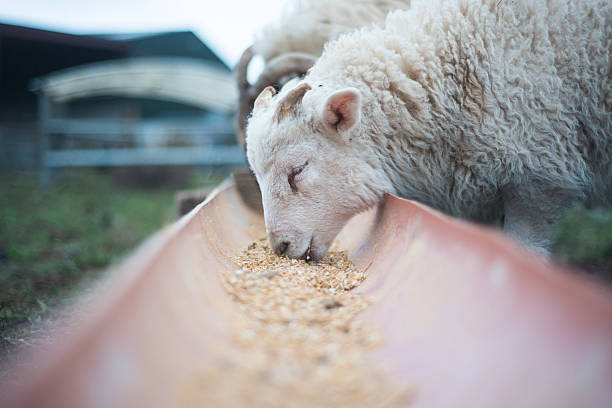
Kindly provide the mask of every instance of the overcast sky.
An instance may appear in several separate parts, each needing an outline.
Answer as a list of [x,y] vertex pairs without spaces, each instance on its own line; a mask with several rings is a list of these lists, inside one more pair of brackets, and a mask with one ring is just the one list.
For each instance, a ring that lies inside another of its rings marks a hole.
[[267,23],[279,19],[286,0],[97,0],[0,0],[0,22],[24,25],[78,34],[87,33],[113,33],[142,32],[172,30],[192,30],[214,50],[230,67],[234,66],[243,50],[252,43],[254,33]]

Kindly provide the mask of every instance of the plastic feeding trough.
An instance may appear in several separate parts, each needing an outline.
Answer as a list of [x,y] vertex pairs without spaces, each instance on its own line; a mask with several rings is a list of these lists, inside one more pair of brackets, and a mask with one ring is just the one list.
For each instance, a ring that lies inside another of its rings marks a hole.
[[227,181],[210,198],[172,226],[155,235],[114,271],[106,284],[100,287],[48,350],[32,355],[19,384],[3,391],[2,405],[17,407],[224,407],[247,406],[286,407],[328,406],[495,407],[612,407],[612,294],[604,288],[528,255],[500,233],[446,217],[419,204],[390,196],[379,207],[353,218],[337,238],[334,264],[308,264],[273,257],[265,247],[262,218],[243,203],[232,181]]

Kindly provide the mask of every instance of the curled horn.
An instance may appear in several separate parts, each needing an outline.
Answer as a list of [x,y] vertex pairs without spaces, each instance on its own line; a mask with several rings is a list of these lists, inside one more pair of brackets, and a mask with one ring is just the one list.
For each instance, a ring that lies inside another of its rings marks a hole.
[[239,101],[238,112],[236,118],[237,139],[244,148],[245,144],[247,119],[252,109],[255,100],[267,86],[279,84],[285,79],[304,75],[317,59],[313,55],[302,53],[287,53],[274,58],[267,63],[264,70],[257,81],[254,86],[248,83],[247,76],[248,66],[254,55],[253,47],[251,46],[244,51],[236,67],[236,73],[239,91]]
[[267,62],[266,67],[255,84],[255,88],[263,89],[266,86],[275,84],[285,77],[303,76],[315,62],[316,58],[309,54],[293,52],[280,55]]
[[247,74],[248,66],[254,55],[254,53],[251,46],[244,51],[236,67],[236,73],[239,95],[239,99],[238,108],[235,120],[235,124],[238,141],[243,148],[246,146],[246,124],[247,118],[252,108],[254,99],[252,86],[248,83]]
[[274,116],[275,120],[279,122],[286,117],[291,114],[295,114],[297,106],[301,101],[304,95],[307,91],[311,89],[310,85],[306,83],[302,83],[292,90],[281,100],[277,109]]

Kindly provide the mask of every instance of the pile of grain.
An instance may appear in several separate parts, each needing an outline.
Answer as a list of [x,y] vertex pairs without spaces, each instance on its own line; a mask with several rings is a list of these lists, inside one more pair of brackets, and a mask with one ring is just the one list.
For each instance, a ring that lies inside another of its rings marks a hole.
[[237,304],[239,311],[233,320],[237,350],[225,358],[225,365],[203,375],[197,386],[197,397],[192,394],[189,401],[193,406],[262,407],[390,407],[404,405],[409,394],[408,390],[391,384],[380,371],[365,362],[365,353],[380,344],[381,339],[376,331],[355,322],[353,318],[370,304],[368,298],[352,291],[366,279],[366,271],[358,271],[343,252],[331,252],[323,260],[309,264],[301,260],[291,260],[279,257],[272,253],[265,240],[251,244],[237,259],[238,269],[220,273],[224,287]]

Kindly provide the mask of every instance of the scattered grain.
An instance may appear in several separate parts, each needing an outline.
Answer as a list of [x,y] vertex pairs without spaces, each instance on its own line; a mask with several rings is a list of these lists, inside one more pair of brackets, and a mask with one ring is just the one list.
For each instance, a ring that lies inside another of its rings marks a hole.
[[322,261],[307,263],[301,260],[291,260],[275,255],[264,240],[252,244],[235,260],[239,268],[235,271],[224,271],[219,274],[224,287],[236,303],[238,311],[232,320],[236,345],[232,352],[222,356],[218,365],[202,375],[184,399],[188,406],[266,407],[392,407],[405,405],[410,395],[409,388],[388,382],[382,370],[374,368],[366,362],[365,353],[382,343],[378,331],[355,322],[354,317],[368,307],[370,300],[365,296],[354,291],[367,277],[366,273],[357,269],[348,259],[345,252],[330,252]]

